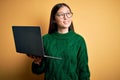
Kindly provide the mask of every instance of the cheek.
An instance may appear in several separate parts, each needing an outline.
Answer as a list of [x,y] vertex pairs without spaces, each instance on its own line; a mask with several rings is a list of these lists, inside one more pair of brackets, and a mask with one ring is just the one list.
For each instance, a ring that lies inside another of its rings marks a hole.
[[59,20],[57,19],[54,21],[58,24],[62,24],[63,20]]
[[66,26],[67,25],[71,25],[72,19],[73,18],[66,19],[66,20],[55,18],[55,22],[59,25],[65,25],[66,21],[67,21],[67,22]]

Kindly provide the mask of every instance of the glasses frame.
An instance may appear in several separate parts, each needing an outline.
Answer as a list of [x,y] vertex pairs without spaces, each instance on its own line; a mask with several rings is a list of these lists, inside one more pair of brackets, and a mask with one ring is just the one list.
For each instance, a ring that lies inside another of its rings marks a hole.
[[59,17],[61,19],[65,18],[66,15],[67,18],[71,18],[73,15],[73,13],[72,12],[69,12],[65,13],[57,13],[55,16]]

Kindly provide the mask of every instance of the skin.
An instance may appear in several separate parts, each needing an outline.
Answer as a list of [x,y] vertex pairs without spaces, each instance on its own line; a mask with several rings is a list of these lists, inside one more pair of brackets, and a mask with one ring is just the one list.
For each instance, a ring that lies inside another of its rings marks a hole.
[[[72,17],[70,18],[68,18],[65,14],[63,19],[62,17],[62,19],[57,16],[55,16],[55,22],[57,23],[58,27],[58,32],[63,34],[68,32],[69,31],[69,27],[70,27],[72,21]],[[65,6],[61,7],[57,12],[57,14],[62,13],[66,13],[70,12],[69,8],[68,8]]]

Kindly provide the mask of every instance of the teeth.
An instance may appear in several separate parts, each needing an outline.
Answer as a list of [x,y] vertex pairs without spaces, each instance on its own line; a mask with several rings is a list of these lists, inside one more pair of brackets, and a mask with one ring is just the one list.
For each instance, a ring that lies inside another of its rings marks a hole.
[[64,24],[67,24],[69,22],[64,22]]

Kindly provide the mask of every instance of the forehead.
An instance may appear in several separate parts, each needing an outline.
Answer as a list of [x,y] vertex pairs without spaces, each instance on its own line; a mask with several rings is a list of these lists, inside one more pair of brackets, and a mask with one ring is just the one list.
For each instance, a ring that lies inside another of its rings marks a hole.
[[70,9],[68,7],[64,6],[63,6],[56,12],[59,13],[70,12]]

